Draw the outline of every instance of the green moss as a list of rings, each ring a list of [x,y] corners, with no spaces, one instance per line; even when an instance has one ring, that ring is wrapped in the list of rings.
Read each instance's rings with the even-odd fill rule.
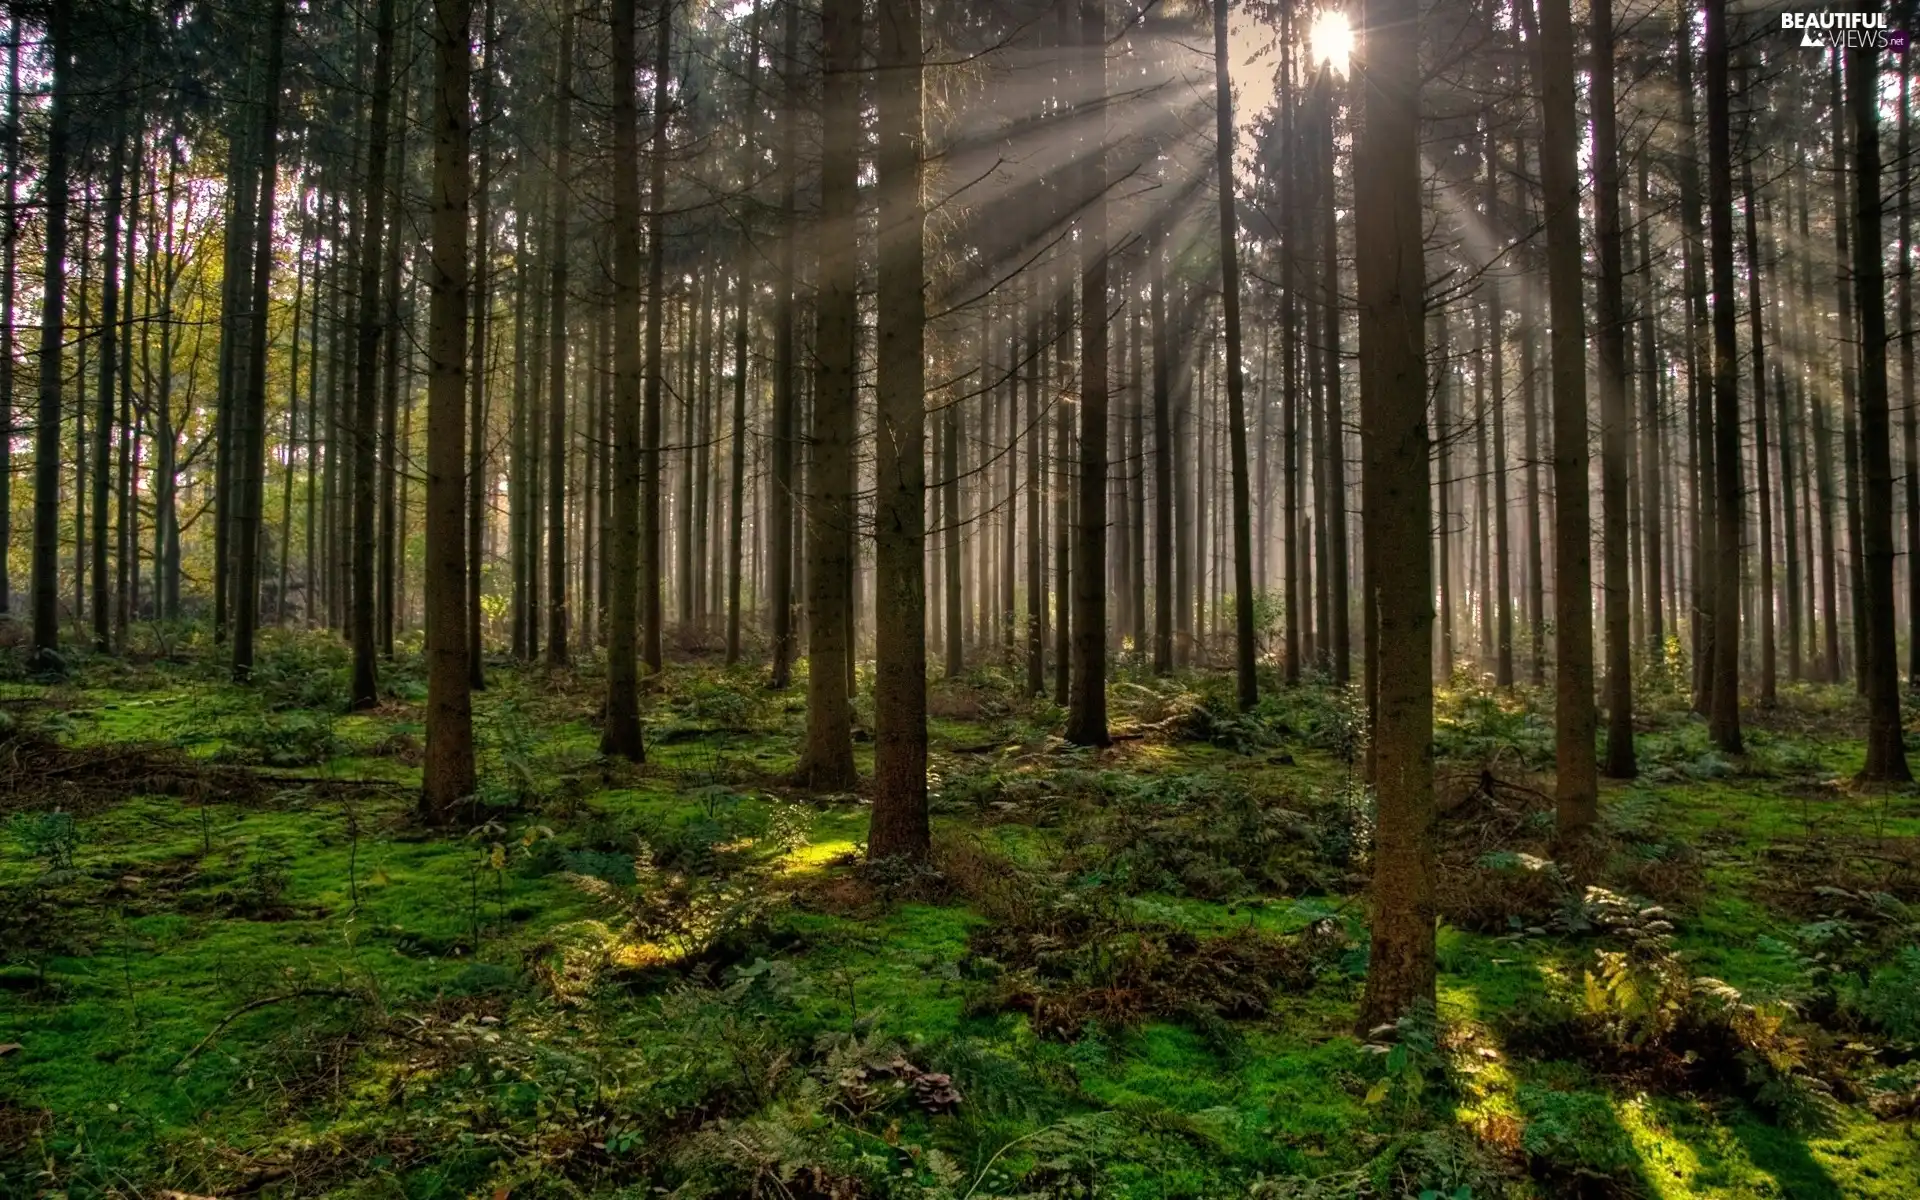
[[[1525,1056],[1500,1042],[1512,1014],[1576,990],[1598,944],[1589,936],[1493,937],[1442,927],[1438,993],[1449,1079],[1408,1110],[1366,1101],[1382,1065],[1353,1039],[1359,952],[1249,1020],[1089,1027],[1073,1042],[1038,1039],[1025,1016],[982,1005],[967,946],[986,919],[963,902],[886,904],[846,873],[867,831],[864,801],[789,793],[804,714],[800,693],[766,694],[751,673],[673,666],[649,696],[650,763],[632,771],[596,761],[598,675],[495,668],[475,710],[491,823],[431,835],[410,824],[420,726],[416,665],[403,659],[386,674],[402,698],[369,715],[335,711],[346,660],[328,639],[275,635],[261,685],[238,689],[207,659],[124,667],[92,656],[59,692],[0,684],[0,699],[42,702],[46,727],[78,746],[160,742],[204,758],[248,753],[296,725],[325,734],[326,755],[273,770],[267,794],[245,805],[135,794],[81,818],[74,878],[43,884],[44,865],[0,838],[0,888],[49,898],[67,945],[16,957],[0,996],[0,1032],[23,1045],[0,1067],[0,1104],[48,1123],[0,1154],[0,1191],[45,1165],[77,1197],[130,1186],[212,1192],[243,1161],[321,1155],[314,1194],[459,1196],[514,1179],[514,1196],[540,1196],[620,1127],[648,1130],[632,1168],[593,1167],[589,1194],[674,1183],[692,1169],[665,1152],[719,1119],[762,1122],[841,1173],[932,1185],[930,1147],[960,1163],[958,1194],[1005,1194],[1043,1178],[1097,1180],[1103,1195],[1241,1196],[1256,1178],[1388,1176],[1466,1146],[1483,1173],[1515,1154],[1534,1172],[1505,1168],[1514,1195],[1556,1196],[1568,1180],[1602,1175],[1660,1197],[1905,1196],[1920,1193],[1920,1160],[1905,1129],[1852,1106],[1817,1137],[1771,1125],[1730,1099],[1646,1093],[1583,1064]],[[1849,696],[1796,687],[1782,698],[1792,719],[1756,728],[1746,760],[1714,758],[1695,719],[1654,704],[1642,782],[1608,792],[1656,833],[1700,850],[1704,889],[1676,910],[1677,942],[1697,970],[1761,995],[1799,985],[1764,869],[1770,849],[1817,839],[1920,836],[1915,799],[1836,788],[1857,759]],[[1256,746],[1133,741],[1110,752],[1035,752],[1058,715],[989,672],[966,680],[982,711],[930,724],[939,772],[991,772],[984,795],[939,805],[937,835],[972,839],[1044,877],[1071,851],[1101,804],[1100,773],[1221,780],[1308,810],[1347,777],[1325,739],[1341,698],[1304,688],[1263,706]],[[639,965],[615,952],[569,961],[554,947],[595,930],[618,943],[625,911],[568,874],[596,862],[617,877],[640,840],[751,891],[760,907],[739,941],[706,962]],[[1225,903],[1172,891],[1128,899],[1143,914],[1202,933],[1289,935],[1328,917],[1361,936],[1365,909],[1357,896],[1252,894]],[[1466,690],[1442,696],[1443,753],[1534,755],[1547,707],[1540,696]],[[836,1094],[849,1045],[951,1073],[963,1099],[955,1116],[930,1116],[905,1103],[868,1113]],[[1123,677],[1116,708],[1215,701],[1212,677]],[[567,960],[583,972],[579,993],[557,1002],[535,975]],[[498,1038],[492,1059],[448,1051],[448,1027]],[[393,1139],[432,1137],[441,1150],[410,1159]],[[543,1138],[575,1147],[567,1164],[545,1158]],[[1001,794],[1075,799],[991,807]],[[858,903],[814,902],[845,885]],[[360,780],[342,793],[305,781]]]

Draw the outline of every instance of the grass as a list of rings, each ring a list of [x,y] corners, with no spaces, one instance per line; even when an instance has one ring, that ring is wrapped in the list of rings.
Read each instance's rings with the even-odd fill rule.
[[[141,744],[258,773],[248,796],[126,794],[79,815],[66,870],[15,825],[0,857],[2,981],[0,1188],[6,1195],[531,1196],[1420,1196],[1897,1197],[1920,1193],[1913,1106],[1881,1102],[1916,1048],[1881,1026],[1846,980],[1809,957],[1835,899],[1806,887],[1808,870],[1850,893],[1914,897],[1915,796],[1857,792],[1844,779],[1859,750],[1850,698],[1799,687],[1756,721],[1744,760],[1711,753],[1696,720],[1660,706],[1639,743],[1643,778],[1607,789],[1619,859],[1684,864],[1620,877],[1671,887],[1672,944],[1692,972],[1800,1006],[1835,1098],[1822,1125],[1794,1126],[1749,1088],[1622,1069],[1540,1035],[1573,1003],[1611,936],[1552,921],[1441,927],[1439,1005],[1430,1042],[1404,1034],[1394,1054],[1351,1028],[1365,966],[1364,829],[1350,804],[1346,700],[1320,686],[1269,699],[1255,718],[1224,718],[1222,681],[1200,676],[1163,681],[1122,673],[1115,721],[1151,733],[1096,755],[1060,747],[1051,720],[991,670],[937,687],[933,736],[937,874],[892,876],[860,867],[866,812],[859,796],[807,797],[786,787],[805,712],[746,673],[675,664],[650,696],[650,763],[626,769],[596,758],[594,667],[557,675],[496,664],[476,702],[484,806],[460,830],[426,832],[410,816],[422,733],[414,664],[389,671],[390,701],[372,714],[338,715],[345,658],[330,642],[293,636],[271,642],[261,685],[238,689],[196,655],[130,666],[88,659],[58,688],[0,682],[2,726],[107,758]],[[1440,698],[1442,777],[1493,770],[1534,787],[1546,714],[1531,694],[1496,695],[1463,678]],[[1252,1014],[1209,1007],[1226,986],[1165,947],[1294,947],[1287,974],[1232,982],[1261,998]],[[1012,997],[1033,986],[1100,998],[1102,1017],[1045,1037]],[[51,808],[59,789],[16,778],[8,816]],[[1487,819],[1503,850],[1530,847],[1535,826]],[[1150,985],[1178,1000],[1170,1016],[1130,1008]],[[1482,836],[1453,815],[1442,837]]]

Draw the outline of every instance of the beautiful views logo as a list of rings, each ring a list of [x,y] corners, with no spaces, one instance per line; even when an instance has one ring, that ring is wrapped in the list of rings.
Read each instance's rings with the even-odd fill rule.
[[[1904,31],[1896,33],[1888,28],[1888,19],[1885,13],[1859,12],[1783,12],[1781,16],[1781,30],[1801,34],[1800,45],[1805,48],[1864,48],[1905,50],[1907,39]]]

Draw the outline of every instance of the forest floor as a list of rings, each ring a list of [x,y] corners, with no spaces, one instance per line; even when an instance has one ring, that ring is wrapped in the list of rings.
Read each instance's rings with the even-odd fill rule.
[[[1437,1197],[1914,1197],[1920,1186],[1920,798],[1855,788],[1862,717],[1850,692],[1797,687],[1749,717],[1746,756],[1718,755],[1665,676],[1643,681],[1639,780],[1606,786],[1599,850],[1581,871],[1551,861],[1551,715],[1542,698],[1461,678],[1439,694],[1439,1011],[1356,1036],[1370,819],[1354,694],[1319,684],[1271,694],[1253,715],[1232,712],[1230,679],[1121,673],[1112,690],[1116,746],[1085,752],[1054,737],[1062,714],[991,669],[933,686],[935,864],[915,872],[864,867],[861,797],[804,795],[785,786],[804,723],[804,686],[769,694],[752,671],[673,663],[649,696],[649,763],[611,767],[595,755],[599,674],[494,665],[475,709],[483,781],[472,812],[450,833],[414,822],[424,684],[410,659],[387,669],[385,707],[344,716],[345,652],[317,636],[271,638],[254,687],[231,686],[211,649],[186,642],[165,658],[81,660],[65,684],[0,683],[0,1195],[23,1196]]]

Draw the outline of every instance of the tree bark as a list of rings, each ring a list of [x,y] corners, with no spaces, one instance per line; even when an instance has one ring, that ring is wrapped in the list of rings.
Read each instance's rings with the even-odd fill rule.
[[[784,35],[782,139],[780,153],[782,190],[776,302],[772,456],[769,515],[770,529],[769,587],[771,606],[771,686],[776,690],[788,687],[794,648],[794,458],[797,430],[795,384],[797,375],[795,294],[796,272],[798,149],[797,129],[802,103],[801,66],[799,56],[799,4],[786,4]],[[954,525],[953,509],[948,507],[948,524]]]
[[[858,780],[851,745],[851,708],[847,682],[856,492],[853,450],[858,358],[858,268],[857,187],[860,134],[859,78],[862,0],[826,0],[822,15],[824,64],[822,149],[815,383],[807,518],[808,672],[808,736],[799,776],[804,785],[827,791],[850,789]]]
[[[1541,174],[1544,196],[1549,284],[1553,480],[1555,489],[1554,584],[1556,687],[1556,805],[1559,836],[1569,842],[1582,839],[1597,817],[1590,542],[1586,382],[1586,341],[1581,254],[1573,34],[1567,0],[1543,0],[1539,7],[1538,76],[1542,93],[1543,127]]]
[[[1376,817],[1370,960],[1357,1028],[1365,1034],[1435,1000],[1435,926],[1432,759],[1430,492],[1419,139],[1419,5],[1412,0],[1364,0],[1360,114],[1354,156],[1365,541],[1370,564],[1366,602],[1377,610],[1378,715],[1373,740]]]
[[[236,424],[236,476],[239,498],[232,535],[236,542],[233,605],[232,673],[236,682],[250,682],[255,656],[255,638],[259,617],[259,590],[264,503],[266,370],[270,337],[270,287],[273,258],[273,224],[278,163],[279,92],[285,40],[286,0],[270,0],[272,7],[267,68],[264,79],[260,133],[259,200],[256,215],[251,313],[252,327],[245,393]]]
[[[642,377],[640,299],[638,77],[635,0],[615,0],[611,3],[613,180],[612,185],[613,307],[613,476],[611,494],[613,540],[608,553],[610,588],[607,623],[608,694],[600,747],[602,754],[637,762],[645,760],[638,700],[638,638],[641,543],[640,508],[642,486],[641,405]],[[664,92],[664,81],[656,79],[656,93]]]
[[[492,203],[493,163],[488,131],[494,118],[493,101],[495,30],[493,0],[486,0],[481,21],[482,57],[478,104],[480,127],[477,135],[479,168],[474,200],[474,271],[471,281],[472,333],[469,375],[470,423],[467,471],[467,554],[468,568],[466,625],[470,684],[475,691],[486,687],[483,653],[483,589],[485,548],[483,540],[492,481],[488,469],[489,430],[488,409],[489,372],[487,361],[491,320]],[[389,590],[383,649],[391,657],[391,594]],[[383,478],[383,486],[391,496],[392,463]],[[394,409],[388,405],[384,416],[390,432]]]
[[[1630,418],[1626,389],[1628,368],[1626,338],[1615,83],[1613,9],[1611,0],[1592,0],[1590,7],[1592,60],[1591,83],[1595,207],[1600,270],[1596,313],[1597,367],[1602,435],[1603,606],[1606,654],[1607,738],[1606,775],[1624,780],[1636,774],[1632,712],[1633,690],[1628,530],[1628,446]]]
[[[430,125],[434,135],[428,347],[427,469],[425,594],[428,689],[420,814],[428,824],[443,824],[453,818],[456,806],[473,794],[475,783],[470,681],[465,620],[464,474],[464,412],[469,277],[470,0],[434,0],[436,83]]]
[[[670,111],[667,99],[671,60],[672,0],[658,0],[647,232],[648,274],[645,323],[646,372],[641,422],[642,461],[641,528],[641,655],[651,671],[657,674],[663,669],[664,567],[661,509],[661,465],[662,405],[666,366],[662,344],[665,256],[666,156]]]
[[[374,87],[368,126],[369,148],[366,183],[366,220],[358,254],[359,319],[355,360],[353,454],[355,458],[353,508],[353,664],[349,703],[350,709],[370,709],[378,703],[375,663],[375,477],[378,410],[377,373],[380,344],[388,310],[381,300],[382,235],[385,227],[387,161],[393,89],[396,0],[379,0],[376,17]]]
[[[876,106],[879,117],[877,160],[879,255],[877,319],[876,662],[873,808],[868,837],[868,857],[922,859],[930,852],[927,800],[927,700],[924,523],[925,468],[924,347],[925,304],[921,0],[881,0],[877,13],[879,40]]]
[[[1252,567],[1251,504],[1242,361],[1240,274],[1237,248],[1238,224],[1235,207],[1233,161],[1235,143],[1228,45],[1228,0],[1213,0],[1216,101],[1216,159],[1226,350],[1226,381],[1232,482],[1236,649],[1236,695],[1242,711],[1250,710],[1258,703]],[[1337,371],[1337,348],[1331,358]],[[1335,398],[1329,407],[1336,412],[1338,402]]]
[[[1715,554],[1712,565],[1716,598],[1712,691],[1709,718],[1710,736],[1723,751],[1736,754],[1742,750],[1739,711],[1740,556],[1742,528],[1742,478],[1733,257],[1729,55],[1726,0],[1707,0],[1705,53],[1707,72],[1710,236],[1713,301],[1713,430],[1716,509]]]
[[[1905,753],[1896,644],[1893,575],[1892,480],[1886,356],[1887,343],[1882,235],[1883,200],[1880,192],[1879,99],[1880,76],[1877,50],[1855,45],[1847,50],[1847,99],[1854,136],[1854,286],[1860,321],[1860,421],[1864,484],[1863,511],[1865,600],[1868,721],[1866,758],[1861,778],[1878,782],[1909,782],[1912,777]]]
[[[572,115],[571,108],[574,20],[571,13],[563,18],[556,102],[552,219],[549,235],[549,327],[547,407],[547,624],[545,664],[551,669],[569,664],[570,613],[567,594],[567,539],[568,443],[567,430],[568,327],[567,303],[570,220]]]

